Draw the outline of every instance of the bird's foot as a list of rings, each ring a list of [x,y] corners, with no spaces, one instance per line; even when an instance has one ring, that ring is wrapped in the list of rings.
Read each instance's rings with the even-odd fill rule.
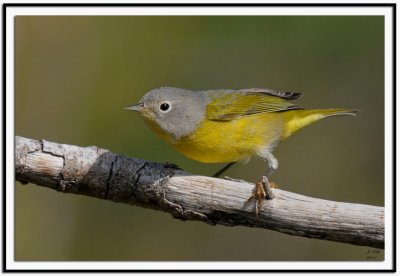
[[[247,201],[246,204],[250,202],[251,200],[255,200],[256,202],[255,207],[256,215],[258,218],[259,210],[263,207],[264,201],[265,199],[270,200],[274,198],[275,197],[272,191],[271,186],[276,186],[276,184],[272,183],[270,184],[267,177],[262,175],[262,179],[260,181],[256,182],[255,187],[251,196]]]
[[[270,182],[269,184],[271,188],[278,188],[278,185],[274,182]]]

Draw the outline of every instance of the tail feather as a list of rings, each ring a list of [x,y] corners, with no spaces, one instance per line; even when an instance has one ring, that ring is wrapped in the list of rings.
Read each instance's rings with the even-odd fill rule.
[[[332,116],[343,115],[348,115],[355,116],[358,111],[357,110],[341,109],[321,109],[317,110],[296,110],[288,111],[283,113],[284,116],[285,126],[284,132],[282,136],[283,139],[288,137],[298,130],[306,126],[323,118]]]

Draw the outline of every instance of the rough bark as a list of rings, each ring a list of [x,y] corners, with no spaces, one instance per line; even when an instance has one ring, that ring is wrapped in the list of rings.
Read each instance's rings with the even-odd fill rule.
[[[219,224],[230,226],[243,226],[264,228],[294,235],[379,248],[384,248],[384,208],[370,205],[337,202],[313,198],[273,188],[274,199],[265,201],[257,217],[255,213],[255,201],[247,202],[255,184],[188,174],[171,164],[161,164],[115,154],[107,150],[95,147],[81,147],[56,143],[43,140],[39,141],[16,136],[15,165],[16,180],[25,183],[31,182],[63,192],[79,194],[161,210],[171,213],[173,217],[185,220],[199,220],[212,225]]]

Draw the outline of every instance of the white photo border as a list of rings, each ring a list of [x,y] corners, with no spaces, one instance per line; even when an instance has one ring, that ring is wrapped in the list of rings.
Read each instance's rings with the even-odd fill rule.
[[[350,4],[343,3],[331,4],[308,3],[298,4],[221,4],[175,4],[171,6],[167,4],[156,5],[146,4],[111,4],[106,3],[96,4],[82,4],[78,3],[62,4],[28,4],[14,3],[3,3],[2,9],[3,51],[3,126],[3,153],[2,164],[4,181],[2,191],[3,205],[3,271],[7,272],[40,271],[79,271],[83,272],[108,271],[137,271],[212,271],[217,272],[240,271],[247,272],[256,271],[260,272],[275,271],[346,271],[350,272],[377,271],[394,271],[396,262],[395,257],[396,249],[395,222],[395,191],[396,172],[395,168],[396,144],[395,138],[396,122],[395,114],[396,106],[396,48],[396,5],[392,2],[377,4],[368,3],[364,4],[358,2]],[[135,262],[31,262],[15,261],[14,241],[15,226],[14,209],[15,205],[14,130],[15,94],[14,71],[15,23],[14,18],[19,15],[121,15],[245,15],[327,15],[377,15],[385,17],[385,151],[385,257],[383,262]]]

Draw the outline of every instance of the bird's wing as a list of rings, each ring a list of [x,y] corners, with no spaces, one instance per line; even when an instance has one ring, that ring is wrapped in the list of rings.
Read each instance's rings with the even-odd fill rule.
[[[208,95],[211,100],[207,105],[207,119],[218,121],[228,121],[255,114],[270,112],[279,112],[303,108],[287,101],[288,100],[299,98],[301,94],[293,92],[281,92],[265,89],[259,89],[255,88],[253,89],[249,89],[225,91],[219,90],[210,91]]]
[[[258,88],[251,88],[247,89],[236,90],[237,92],[252,93],[259,93],[273,96],[287,100],[294,100],[300,98],[302,95],[302,93],[297,92],[279,91],[270,89]]]

